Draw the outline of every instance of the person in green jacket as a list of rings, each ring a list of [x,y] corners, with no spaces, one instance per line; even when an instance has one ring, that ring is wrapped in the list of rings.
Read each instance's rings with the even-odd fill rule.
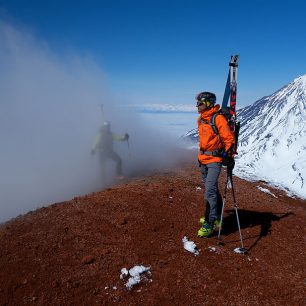
[[[109,159],[113,160],[116,164],[116,171],[117,179],[123,179],[122,168],[122,160],[120,156],[115,152],[113,146],[114,140],[119,141],[128,141],[129,137],[127,133],[123,136],[117,135],[111,132],[110,122],[106,121],[103,124],[98,135],[96,137],[92,146],[91,152],[93,156],[98,150],[99,154],[102,171],[103,177],[105,174],[106,161]]]

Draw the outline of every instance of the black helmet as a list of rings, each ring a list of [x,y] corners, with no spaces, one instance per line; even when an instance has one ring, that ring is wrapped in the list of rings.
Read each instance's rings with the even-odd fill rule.
[[[202,92],[198,94],[197,93],[196,99],[198,103],[209,102],[213,105],[216,103],[216,95],[214,93],[208,92]]]

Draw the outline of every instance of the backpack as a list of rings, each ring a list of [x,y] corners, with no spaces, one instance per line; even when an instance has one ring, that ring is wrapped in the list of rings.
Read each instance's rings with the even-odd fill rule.
[[[230,129],[234,135],[234,144],[233,153],[236,154],[239,133],[240,127],[240,122],[234,119],[233,115],[230,112],[230,107],[223,107],[217,111],[211,118],[209,122],[207,122],[201,119],[201,122],[204,123],[209,124],[214,132],[220,140],[222,142],[220,138],[218,129],[216,125],[216,117],[220,115],[222,115],[226,120],[230,128]]]

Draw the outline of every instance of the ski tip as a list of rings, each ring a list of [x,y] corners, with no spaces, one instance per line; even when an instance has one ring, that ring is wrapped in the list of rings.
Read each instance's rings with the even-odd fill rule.
[[[238,67],[239,55],[231,55],[231,59],[229,65],[230,66]]]

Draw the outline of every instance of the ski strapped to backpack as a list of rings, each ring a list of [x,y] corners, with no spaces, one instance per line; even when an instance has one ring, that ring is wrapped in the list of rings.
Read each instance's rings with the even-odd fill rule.
[[[239,57],[239,55],[232,55],[229,64],[229,70],[226,85],[224,94],[223,98],[222,107],[223,108],[228,106],[229,98],[230,100],[230,113],[234,116],[236,116],[236,106],[237,86],[238,65]]]
[[[236,112],[237,85],[238,67],[239,55],[232,55],[230,59],[228,76],[225,89],[222,105],[222,107],[218,113],[222,114],[226,119],[231,130],[234,134],[235,138],[235,141],[233,149],[233,153],[237,155],[237,149],[239,132],[240,128],[240,123],[237,119]],[[215,125],[215,118],[214,118],[211,126]],[[214,129],[213,127],[214,132],[218,135]],[[229,106],[227,105],[229,101]]]

